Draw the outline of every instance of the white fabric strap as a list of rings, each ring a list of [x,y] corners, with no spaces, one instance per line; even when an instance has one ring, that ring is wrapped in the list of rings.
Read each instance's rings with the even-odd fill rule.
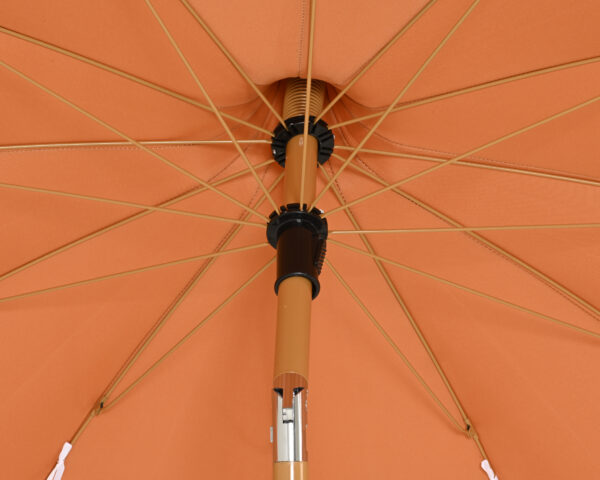
[[[498,480],[498,478],[491,467],[488,460],[486,459],[481,462],[481,468],[485,471],[488,476],[489,480]]]
[[[61,480],[64,472],[65,468],[64,462],[66,458],[71,450],[72,446],[69,442],[65,442],[59,455],[59,457],[56,465],[52,471],[47,478],[47,480]]]

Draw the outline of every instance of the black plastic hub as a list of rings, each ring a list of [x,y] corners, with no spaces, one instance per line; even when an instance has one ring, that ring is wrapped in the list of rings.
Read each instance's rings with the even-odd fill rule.
[[[281,213],[273,212],[270,216],[270,220],[267,227],[267,239],[272,246],[277,249],[277,278],[275,284],[275,292],[278,293],[279,286],[284,279],[299,276],[309,279],[312,284],[312,299],[316,298],[320,290],[320,284],[318,279],[325,257],[328,231],[327,220],[321,217],[322,212],[315,207],[309,212],[305,203],[301,209],[299,204],[290,204],[280,208]]]
[[[304,130],[304,115],[289,118],[285,121],[287,130],[280,124],[275,130],[272,139],[272,153],[274,158],[281,166],[285,166],[286,152],[286,147],[289,140],[295,136],[303,134]],[[318,162],[321,164],[325,163],[330,157],[333,151],[334,145],[334,135],[328,127],[327,123],[320,119],[316,124],[314,123],[315,117],[310,115],[309,122],[308,134],[316,138],[318,145]]]

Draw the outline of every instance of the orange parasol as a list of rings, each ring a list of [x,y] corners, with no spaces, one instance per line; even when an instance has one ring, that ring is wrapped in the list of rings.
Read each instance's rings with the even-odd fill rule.
[[[600,255],[600,9],[597,2],[466,0],[246,2],[154,0],[98,2],[5,0],[0,6],[0,95],[4,113],[0,136],[0,201],[2,217],[0,272],[1,454],[4,476],[11,479],[243,478],[247,479],[368,478],[537,479],[598,478],[600,418],[600,310],[598,302]]]

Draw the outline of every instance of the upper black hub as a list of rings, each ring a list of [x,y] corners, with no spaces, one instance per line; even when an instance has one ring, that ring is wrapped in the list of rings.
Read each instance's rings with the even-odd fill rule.
[[[286,152],[286,147],[289,140],[295,136],[303,134],[304,130],[304,115],[299,115],[285,120],[287,131],[280,123],[275,130],[272,139],[272,153],[274,158],[281,166],[285,166]],[[315,117],[310,115],[309,120],[308,134],[316,138],[318,145],[318,162],[321,164],[325,163],[330,157],[333,151],[334,143],[334,135],[328,127],[327,123],[320,119],[316,124],[314,123]]]

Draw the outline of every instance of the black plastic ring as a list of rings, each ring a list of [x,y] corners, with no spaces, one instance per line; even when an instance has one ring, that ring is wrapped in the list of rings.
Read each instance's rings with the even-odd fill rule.
[[[304,134],[304,115],[288,118],[285,122],[287,130],[279,123],[273,134],[271,145],[273,158],[282,166],[285,166],[286,152],[286,147],[289,140],[295,136]],[[334,144],[334,135],[328,127],[327,123],[320,119],[316,124],[314,123],[315,117],[310,115],[308,133],[316,139],[318,143],[318,161],[321,165],[328,160],[333,152]]]

